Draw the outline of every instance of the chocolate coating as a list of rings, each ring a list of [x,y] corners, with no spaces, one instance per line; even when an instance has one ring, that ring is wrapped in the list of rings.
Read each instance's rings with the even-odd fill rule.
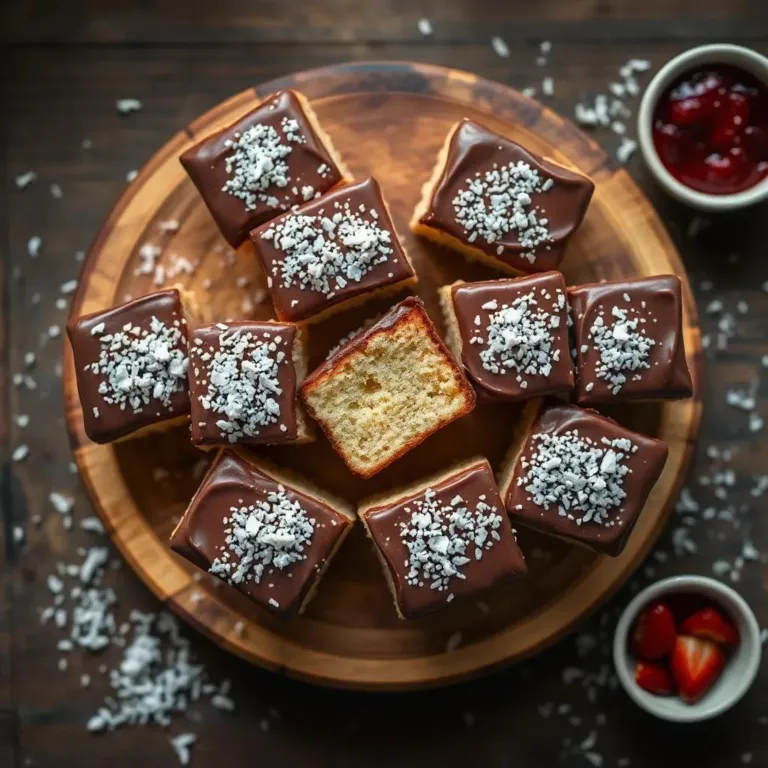
[[[216,424],[219,419],[227,419],[226,415],[205,409],[200,400],[208,393],[209,363],[201,359],[201,353],[214,354],[221,350],[221,333],[229,335],[233,332],[250,333],[258,340],[268,341],[278,336],[282,341],[277,349],[285,354],[284,360],[278,364],[278,382],[282,393],[274,395],[280,406],[280,417],[275,423],[259,428],[257,435],[239,437],[235,442],[244,445],[270,444],[288,442],[296,439],[298,430],[297,411],[297,374],[293,355],[297,329],[291,324],[268,322],[246,321],[225,324],[228,330],[224,331],[219,324],[197,327],[190,332],[190,347],[189,380],[191,407],[190,416],[190,429],[192,442],[196,445],[227,445],[232,443]]]
[[[542,272],[556,268],[563,257],[566,241],[580,225],[586,213],[594,188],[593,182],[588,178],[532,153],[506,138],[477,123],[464,119],[455,130],[449,143],[446,161],[438,181],[434,188],[426,211],[420,220],[421,224],[440,230],[457,239],[467,246],[480,249],[488,256],[524,273]],[[520,161],[526,163],[544,178],[551,178],[555,184],[546,192],[533,194],[530,210],[537,209],[543,217],[547,218],[551,241],[539,245],[535,250],[535,260],[532,264],[524,255],[529,249],[521,245],[516,230],[490,244],[482,236],[469,243],[467,230],[457,220],[453,202],[459,192],[467,186],[467,180],[492,169]]]
[[[455,285],[451,291],[454,312],[459,330],[461,345],[461,362],[479,393],[487,399],[517,401],[548,394],[566,393],[575,385],[569,346],[567,324],[568,319],[565,281],[559,272],[552,271],[533,276],[514,279],[505,279]],[[522,374],[522,381],[517,381],[520,375],[513,367],[502,373],[494,373],[484,367],[481,352],[487,348],[489,318],[496,310],[482,308],[489,302],[495,300],[500,308],[504,305],[511,305],[519,297],[533,293],[539,308],[560,318],[559,327],[549,329],[553,353],[558,352],[558,360],[551,359],[552,368],[548,376],[533,374]],[[563,298],[563,307],[557,307],[558,292]],[[472,338],[482,338],[484,343],[469,343]],[[481,321],[479,325],[474,321],[479,317]],[[524,380],[526,387],[520,386]]]
[[[665,466],[668,450],[663,442],[631,431],[594,411],[546,400],[533,423],[515,467],[512,479],[504,501],[513,522],[518,522],[543,532],[581,543],[599,552],[614,556],[622,551],[652,489]],[[523,485],[518,485],[518,479],[527,473],[521,466],[522,460],[529,461],[533,452],[533,435],[540,434],[561,435],[570,430],[578,430],[579,438],[587,438],[599,444],[604,437],[609,440],[628,438],[639,450],[629,455],[624,464],[631,471],[623,478],[623,490],[627,494],[622,504],[609,512],[613,525],[604,525],[594,522],[578,523],[576,519],[560,515],[556,503],[547,509],[534,503]]]
[[[226,240],[234,247],[239,246],[247,237],[250,230],[305,200],[300,188],[311,185],[316,192],[323,193],[337,185],[343,178],[330,153],[314,130],[296,94],[291,91],[280,91],[234,123],[204,139],[184,152],[179,159],[199,192]],[[306,143],[290,143],[292,150],[285,160],[288,167],[289,184],[284,187],[271,187],[266,191],[278,199],[277,207],[259,200],[252,211],[247,210],[245,203],[222,188],[231,177],[227,172],[225,161],[233,152],[225,143],[234,139],[236,133],[243,133],[258,123],[272,127],[281,135],[281,122],[285,118],[299,122],[297,133],[306,138]],[[327,171],[322,177],[318,172],[318,167],[327,166]]]
[[[185,385],[172,394],[168,407],[154,399],[137,413],[129,406],[123,409],[117,404],[108,404],[99,392],[99,388],[105,377],[84,368],[98,361],[101,350],[100,335],[93,335],[92,329],[104,322],[104,334],[111,334],[121,330],[127,322],[144,330],[149,328],[151,320],[155,317],[169,327],[176,322],[180,322],[184,342],[179,346],[186,354],[186,327],[180,295],[176,289],[170,289],[153,293],[107,310],[86,315],[68,323],[67,330],[73,353],[75,372],[86,434],[95,443],[108,443],[145,427],[188,414],[190,409],[189,394]],[[97,417],[94,408],[98,409]]]
[[[362,181],[342,186],[319,199],[310,202],[268,223],[251,233],[258,257],[266,274],[271,276],[270,292],[277,316],[283,321],[302,321],[329,308],[373,290],[390,286],[413,277],[414,272],[405,255],[378,184],[374,179],[369,178]],[[349,280],[344,287],[336,289],[331,297],[310,288],[303,288],[295,282],[289,287],[283,286],[280,273],[280,265],[286,254],[276,246],[276,238],[265,238],[264,233],[292,216],[334,217],[335,204],[343,205],[348,202],[351,210],[357,213],[362,205],[366,211],[360,214],[365,220],[390,233],[393,252],[384,263],[377,265],[358,281]],[[340,245],[341,253],[348,253],[347,249]],[[370,210],[376,212],[375,219],[369,215]],[[323,232],[318,222],[318,234]]]
[[[278,492],[280,482],[249,462],[246,458],[235,452],[225,450],[218,455],[169,541],[171,549],[206,571],[226,547],[224,518],[229,515],[231,508],[251,505],[266,500],[267,494]],[[310,518],[316,521],[310,545],[305,550],[306,558],[283,569],[266,568],[260,583],[250,580],[231,586],[261,606],[276,613],[293,616],[298,613],[306,597],[318,579],[319,572],[352,521],[324,503],[283,483],[283,488],[290,499],[298,502]],[[270,599],[276,601],[278,605],[270,604]]]
[[[413,618],[438,610],[448,604],[448,598],[451,593],[456,599],[477,596],[488,590],[510,582],[526,573],[526,565],[507,518],[503,513],[504,509],[489,463],[484,460],[435,484],[426,486],[419,491],[396,502],[364,512],[364,519],[370,535],[385,562],[394,588],[395,596],[401,614],[406,618]],[[485,502],[504,518],[498,532],[501,538],[489,549],[484,551],[480,561],[472,557],[461,569],[466,578],[452,578],[448,590],[432,589],[429,584],[414,586],[406,582],[409,553],[400,536],[400,523],[409,521],[414,500],[421,498],[428,487],[435,491],[438,503],[447,504],[457,495],[461,496],[470,510],[474,510],[483,495]]]
[[[626,400],[657,400],[686,398],[692,396],[692,383],[686,360],[683,337],[681,284],[678,276],[669,275],[585,285],[569,288],[569,292],[577,367],[577,403],[582,404],[595,404]],[[611,318],[611,310],[614,306],[624,309],[630,307],[637,310],[646,320],[642,327],[646,334],[656,342],[650,350],[648,360],[650,368],[624,372],[628,379],[614,395],[610,381],[596,377],[595,369],[601,357],[590,338],[590,329],[602,308],[605,318]],[[624,294],[630,295],[630,302],[625,301]],[[591,383],[591,391],[585,388]]]

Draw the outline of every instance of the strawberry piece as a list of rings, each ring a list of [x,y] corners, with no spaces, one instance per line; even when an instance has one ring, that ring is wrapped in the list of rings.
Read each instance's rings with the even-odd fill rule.
[[[715,128],[710,138],[710,147],[717,149],[726,149],[740,143],[749,119],[749,104],[746,96],[738,92],[730,92],[725,102],[717,117]]]
[[[716,643],[696,637],[684,635],[680,635],[677,639],[671,657],[671,665],[672,675],[678,691],[682,699],[688,703],[695,703],[712,687],[719,677],[724,667],[726,660],[725,654]]]
[[[711,607],[705,607],[687,618],[681,625],[681,633],[712,641],[730,647],[736,646],[739,642],[739,633],[718,611]]]
[[[652,604],[642,611],[638,618],[631,636],[631,650],[637,656],[646,660],[653,660],[658,659],[670,653],[674,646],[677,634],[673,614],[665,603],[658,602]]]
[[[749,160],[741,147],[733,147],[726,154],[722,155],[715,152],[705,158],[703,171],[699,174],[701,178],[713,185],[724,184],[741,184],[750,173]]]
[[[699,122],[708,117],[709,110],[703,101],[697,97],[691,97],[678,101],[674,101],[670,103],[669,108],[668,118],[671,123],[677,126],[688,126]]]
[[[636,683],[645,690],[656,695],[670,695],[674,693],[674,683],[670,672],[664,667],[659,664],[640,661],[637,661],[635,665],[634,678]]]

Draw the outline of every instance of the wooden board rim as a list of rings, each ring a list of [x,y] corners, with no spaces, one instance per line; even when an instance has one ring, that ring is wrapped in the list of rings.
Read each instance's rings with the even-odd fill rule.
[[[586,602],[555,631],[544,632],[524,650],[499,652],[500,634],[444,655],[436,666],[433,657],[406,660],[349,658],[339,669],[339,657],[311,649],[284,647],[292,643],[261,637],[258,642],[245,644],[234,632],[234,610],[216,601],[214,592],[205,594],[210,606],[203,609],[190,596],[197,586],[133,506],[130,538],[122,527],[114,527],[92,478],[94,451],[102,453],[101,462],[113,452],[89,444],[83,433],[70,352],[66,344],[63,381],[66,407],[66,420],[76,461],[90,496],[113,541],[148,586],[168,607],[223,647],[252,662],[315,682],[342,687],[402,689],[454,682],[533,654],[571,630],[574,623],[591,611],[621,585],[638,566],[658,536],[683,479],[683,471],[688,462],[700,420],[701,404],[699,398],[663,407],[663,420],[684,424],[684,434],[675,436],[681,447],[674,474],[654,530],[626,556],[605,564],[606,557],[578,583],[606,579]],[[701,348],[696,315],[685,273],[663,225],[625,172],[575,126],[536,102],[503,85],[464,72],[426,64],[375,61],[334,65],[285,76],[242,92],[214,107],[174,136],[152,156],[114,206],[89,251],[70,312],[79,313],[103,244],[110,236],[111,231],[152,174],[195,135],[193,127],[208,125],[233,109],[279,88],[318,86],[322,94],[326,81],[343,83],[360,75],[404,78],[402,92],[387,80],[385,90],[408,94],[408,78],[419,78],[429,83],[433,94],[457,101],[455,94],[442,91],[447,83],[459,84],[517,106],[525,104],[526,117],[521,124],[530,126],[541,120],[555,121],[588,145],[596,160],[593,172],[609,178],[618,177],[624,186],[634,189],[643,202],[670,265],[683,281],[686,295],[686,343],[696,394],[701,382]],[[164,561],[158,573],[144,565],[149,554]],[[323,93],[325,98],[359,91],[342,89]],[[207,624],[206,615],[215,617]]]

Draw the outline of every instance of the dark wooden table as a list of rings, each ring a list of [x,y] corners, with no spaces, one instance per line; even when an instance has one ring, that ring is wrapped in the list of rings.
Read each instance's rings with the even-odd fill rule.
[[[140,165],[168,136],[227,95],[286,72],[352,59],[408,59],[457,66],[517,87],[539,84],[545,74],[555,78],[555,95],[547,100],[555,109],[570,115],[579,96],[602,91],[628,57],[650,58],[654,69],[678,51],[703,42],[735,41],[768,53],[768,5],[762,0],[557,0],[529,4],[513,0],[429,3],[422,0],[265,0],[175,1],[19,0],[3,5],[3,183],[0,200],[3,231],[2,312],[3,568],[4,600],[0,609],[0,766],[162,766],[175,764],[167,733],[158,728],[125,728],[108,735],[90,736],[84,726],[107,692],[103,682],[82,689],[79,678],[102,661],[74,653],[65,672],[58,669],[60,632],[39,623],[39,607],[49,601],[45,579],[58,562],[73,561],[90,534],[66,529],[47,499],[51,489],[76,491],[75,522],[91,511],[68,466],[69,450],[63,426],[58,369],[61,339],[44,339],[50,326],[63,324],[66,312],[56,307],[61,284],[77,275],[76,251],[86,249],[104,216],[124,187],[126,173]],[[577,634],[522,665],[469,684],[416,694],[380,695],[321,690],[249,667],[193,635],[195,649],[215,678],[233,677],[237,711],[231,714],[204,708],[201,722],[175,724],[172,733],[192,727],[200,737],[193,751],[194,766],[478,766],[523,768],[590,765],[651,767],[768,765],[768,670],[737,708],[712,723],[686,728],[653,721],[610,684],[608,648],[617,611],[642,584],[673,573],[712,573],[715,561],[734,563],[747,540],[768,553],[765,497],[752,496],[755,474],[768,471],[766,430],[749,432],[746,414],[725,404],[726,390],[754,386],[763,415],[768,417],[760,360],[768,351],[768,313],[765,206],[747,213],[702,221],[655,189],[636,156],[628,167],[656,205],[680,249],[697,292],[704,331],[715,336],[720,315],[704,311],[713,299],[720,299],[737,321],[728,348],[708,356],[700,447],[688,483],[700,506],[734,510],[707,521],[700,512],[677,513],[644,570]],[[767,568],[764,556],[743,565],[736,585],[768,627]],[[123,610],[157,608],[153,598],[127,567],[109,574]],[[35,351],[35,391],[11,383],[29,351]],[[706,478],[723,466],[735,471],[718,500]],[[114,106],[118,98],[140,98],[145,107],[137,114],[121,118]],[[496,56],[488,41],[499,34],[512,49],[509,58]],[[31,169],[40,177],[24,191],[16,189],[13,178]],[[536,64],[539,41],[553,41],[546,67]],[[27,241],[36,234],[43,240],[38,259],[27,256]],[[420,36],[416,23],[422,16],[432,20],[433,37]],[[9,460],[14,447],[27,443],[30,455],[20,463]],[[697,551],[676,557],[683,537],[693,542]],[[595,136],[613,151],[618,137],[600,132]],[[22,430],[13,419],[27,413],[31,423]],[[730,463],[716,457],[727,448],[735,452]],[[24,530],[24,542],[14,541],[14,526]],[[52,197],[50,184],[59,184],[64,196]]]

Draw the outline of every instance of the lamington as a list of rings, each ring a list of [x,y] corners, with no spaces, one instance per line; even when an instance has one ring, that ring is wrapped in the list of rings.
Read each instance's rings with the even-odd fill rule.
[[[574,375],[570,352],[568,329],[569,318],[564,279],[559,272],[553,271],[532,276],[468,283],[462,281],[440,288],[441,304],[448,331],[447,342],[450,349],[459,360],[481,398],[493,401],[519,401],[545,395],[568,395],[574,386]]]
[[[283,212],[329,191],[351,176],[305,97],[296,91],[286,90],[275,93],[232,124],[206,137],[185,151],[179,159],[198,191],[225,239],[236,249],[246,239],[251,230]]]
[[[692,383],[686,360],[682,319],[682,292],[680,279],[673,274],[599,283],[571,287],[568,292],[573,323],[574,353],[577,369],[577,403],[584,405],[601,404],[625,400],[662,400],[688,398],[692,393]]]
[[[604,554],[616,556],[621,553],[653,487],[663,471],[668,452],[667,446],[661,441],[629,430],[594,411],[552,400],[540,399],[527,403],[511,447],[499,475],[500,492],[512,521],[590,548]]]
[[[169,540],[171,549],[202,569],[218,577],[260,606],[276,614],[289,617],[302,613],[311,599],[324,572],[355,521],[353,507],[315,487],[305,480],[252,455],[225,448],[217,456]]]
[[[371,177],[359,182],[342,186],[319,199],[305,204],[257,229],[251,235],[257,255],[265,274],[277,317],[285,321],[313,323],[341,310],[360,304],[373,297],[391,293],[416,283],[416,275],[396,231],[378,183]]]
[[[395,306],[378,321],[339,347],[316,369],[309,375],[300,388],[301,397],[309,415],[316,420],[351,471],[367,478],[380,471],[448,423],[470,412],[475,406],[475,393],[458,365],[442,342],[420,299],[410,296]]]
[[[312,439],[313,435],[298,399],[298,387],[307,373],[307,356],[303,332],[293,324],[268,321],[237,321],[196,327],[190,331],[189,346],[190,427],[192,443],[201,448],[235,444],[248,445],[302,443]]]
[[[75,372],[85,431],[88,437],[96,443],[106,443],[127,437],[168,428],[187,421],[190,409],[187,375],[188,367],[188,324],[196,313],[192,296],[174,288],[152,293],[109,309],[92,313],[70,320],[67,329],[73,355]]]
[[[582,174],[534,154],[518,144],[473,121],[464,118],[451,129],[439,154],[431,178],[424,184],[421,198],[411,218],[411,228],[414,233],[509,274],[517,275],[548,271],[557,268],[563,258],[567,242],[582,223],[594,190],[593,182]]]
[[[512,582],[526,572],[526,565],[505,511],[488,461],[482,458],[474,458],[444,472],[378,498],[363,502],[358,513],[379,556],[392,592],[398,614],[401,618],[412,619],[440,609],[457,599],[476,597],[495,587]]]

